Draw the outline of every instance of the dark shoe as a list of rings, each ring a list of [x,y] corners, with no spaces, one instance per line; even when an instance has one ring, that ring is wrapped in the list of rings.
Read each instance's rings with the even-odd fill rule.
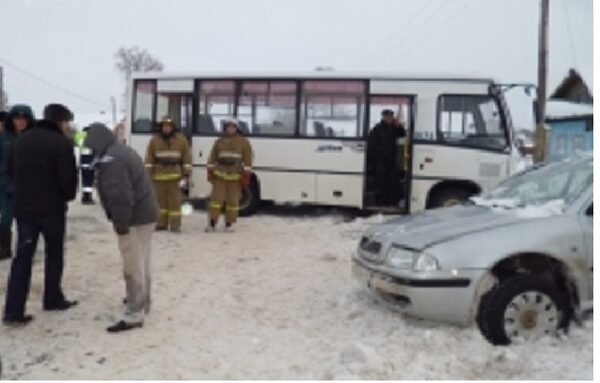
[[[44,304],[44,310],[49,311],[64,311],[69,309],[77,305],[79,301],[72,301],[64,300],[64,301],[57,304],[48,305]]]
[[[122,320],[117,323],[107,328],[107,332],[112,333],[116,333],[130,330],[143,327],[143,322],[133,323],[129,323]]]
[[[156,226],[155,230],[158,231],[166,231],[167,229],[167,227],[160,226]]]
[[[34,316],[30,315],[26,315],[20,314],[18,315],[8,314],[6,315],[5,315],[2,321],[4,325],[9,326],[14,326],[25,325],[32,321]]]
[[[91,205],[95,204],[91,193],[83,193],[81,202],[85,205]]]

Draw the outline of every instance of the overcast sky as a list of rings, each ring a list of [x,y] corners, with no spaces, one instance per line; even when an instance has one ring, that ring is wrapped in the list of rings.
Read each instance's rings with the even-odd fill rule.
[[[114,66],[114,52],[121,46],[140,45],[164,61],[166,71],[237,70],[310,70],[319,65],[331,66],[338,70],[375,70],[417,72],[455,72],[491,75],[502,81],[537,81],[537,37],[540,0],[193,0],[0,0],[0,63],[5,69],[5,83],[10,103],[30,103],[39,114],[45,102],[64,102],[78,112],[93,113],[108,107],[110,96],[121,95],[123,84]],[[592,0],[550,0],[549,86],[554,89],[571,66],[577,68],[592,85],[593,27]],[[34,79],[32,74],[64,89],[60,90]],[[14,65],[30,74],[19,72]]]

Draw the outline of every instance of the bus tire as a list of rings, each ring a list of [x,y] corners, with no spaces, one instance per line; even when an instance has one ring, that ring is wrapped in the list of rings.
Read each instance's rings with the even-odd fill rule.
[[[435,191],[430,200],[429,208],[433,208],[448,207],[460,204],[468,199],[474,194],[470,191],[462,188],[454,187],[444,187]]]
[[[256,213],[260,206],[260,200],[259,189],[256,180],[253,178],[249,186],[244,188],[242,192],[242,198],[240,202],[240,206],[239,215],[243,217],[250,216]]]

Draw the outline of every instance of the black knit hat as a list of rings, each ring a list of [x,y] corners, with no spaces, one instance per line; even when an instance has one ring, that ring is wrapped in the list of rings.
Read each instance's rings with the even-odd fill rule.
[[[44,119],[52,121],[56,123],[66,121],[68,122],[73,120],[73,113],[65,106],[61,104],[48,104],[44,109],[43,116],[44,114]]]

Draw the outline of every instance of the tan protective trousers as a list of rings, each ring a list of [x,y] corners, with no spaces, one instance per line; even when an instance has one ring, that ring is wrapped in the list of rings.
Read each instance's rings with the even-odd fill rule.
[[[209,218],[216,223],[224,206],[225,208],[226,223],[232,224],[236,222],[239,211],[239,203],[242,196],[242,186],[240,181],[227,181],[217,178],[212,181],[212,190],[209,209]]]
[[[181,216],[182,194],[179,185],[179,181],[156,181],[155,179],[154,183],[156,194],[160,208],[160,214],[156,227],[164,229],[179,230],[181,227]]]

